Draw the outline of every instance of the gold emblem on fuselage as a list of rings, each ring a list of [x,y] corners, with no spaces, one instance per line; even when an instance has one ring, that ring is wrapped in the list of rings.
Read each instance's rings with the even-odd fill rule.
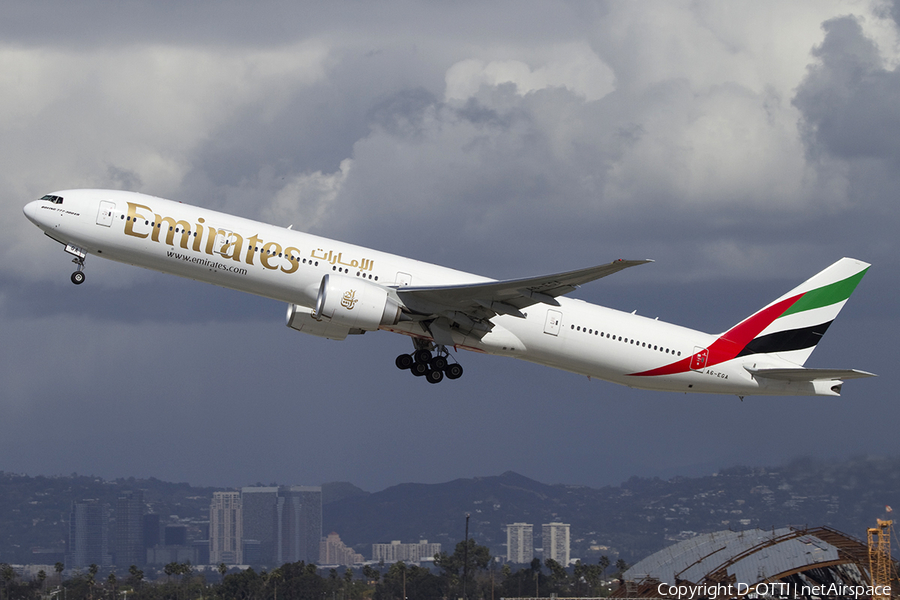
[[[355,290],[349,290],[344,293],[341,301],[341,305],[349,310],[353,309],[358,299],[355,296]]]

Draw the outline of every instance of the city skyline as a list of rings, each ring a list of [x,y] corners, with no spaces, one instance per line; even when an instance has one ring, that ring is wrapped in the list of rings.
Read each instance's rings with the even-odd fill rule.
[[[413,563],[432,562],[442,548],[441,543],[429,543],[426,539],[405,543],[399,540],[371,544],[371,557],[367,558],[344,543],[336,531],[324,536],[321,526],[321,486],[257,486],[243,488],[239,491],[214,491],[211,498],[206,539],[188,539],[186,524],[162,523],[158,514],[145,512],[143,490],[127,490],[118,495],[115,510],[95,500],[75,501],[70,515],[67,562],[80,568],[93,563],[122,567],[185,562],[194,564],[259,565],[268,566],[296,562],[348,565],[370,562],[394,563],[399,561]],[[570,561],[570,524],[552,522],[541,525],[542,556],[567,565]],[[505,526],[507,541],[506,562],[529,563],[534,556],[533,525],[519,522]],[[201,543],[207,548],[206,561],[198,551]],[[106,551],[112,544],[113,552]]]
[[[726,525],[736,528],[779,526],[796,521],[793,514],[801,505],[809,523],[827,525],[856,536],[863,534],[895,492],[890,473],[896,471],[898,459],[861,458],[832,464],[807,460],[761,469],[748,468],[732,469],[702,478],[662,480],[636,479],[612,488],[595,490],[576,486],[542,484],[514,474],[449,482],[438,486],[409,484],[378,494],[354,493],[345,486],[329,486],[323,525],[368,557],[371,544],[392,539],[415,543],[414,531],[428,535],[429,542],[444,541],[446,548],[454,548],[463,535],[463,519],[445,522],[447,510],[462,512],[469,507],[482,511],[470,530],[470,538],[489,547],[493,556],[506,556],[506,525],[525,515],[546,515],[533,523],[571,522],[573,555],[593,564],[600,555],[634,557],[659,548],[653,539],[681,540],[687,536]],[[32,564],[72,563],[62,556],[63,549],[52,541],[66,538],[72,499],[99,498],[95,503],[112,505],[112,523],[117,500],[128,490],[143,490],[150,515],[145,516],[145,530],[170,544],[184,539],[196,550],[195,540],[208,540],[208,510],[213,490],[149,480],[107,482],[87,477],[32,478],[4,473],[0,475],[4,512],[3,528],[15,545],[0,547],[0,562]],[[173,555],[148,559],[158,567],[171,562],[209,563],[209,559]],[[636,521],[646,522],[654,535],[638,541],[624,524]],[[840,487],[822,482],[845,481]],[[635,553],[635,542],[647,551]],[[115,529],[109,528],[110,539],[114,539]],[[66,516],[54,522],[53,515]],[[568,505],[575,511],[559,510]],[[534,544],[541,547],[539,534]],[[667,533],[658,531],[664,523]]]

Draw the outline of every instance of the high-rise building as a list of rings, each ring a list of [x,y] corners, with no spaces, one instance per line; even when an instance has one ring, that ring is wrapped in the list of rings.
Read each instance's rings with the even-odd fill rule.
[[[145,549],[150,549],[160,544],[160,533],[161,529],[160,520],[160,515],[155,513],[151,513],[143,515],[143,533]]]
[[[169,546],[187,546],[187,529],[186,525],[170,524],[165,526],[164,533],[164,545]]]
[[[141,491],[126,491],[117,499],[116,508],[115,546],[115,561],[118,567],[128,567],[132,565],[141,566],[146,563],[146,549],[144,541],[144,528],[143,518],[144,508],[143,495]]]
[[[210,534],[209,547],[211,564],[242,565],[242,529],[241,492],[214,492],[210,510]]]
[[[100,503],[97,499],[73,503],[69,519],[69,531],[65,561],[65,565],[70,568],[83,568],[94,564],[103,567],[112,565],[109,543],[109,505]]]
[[[567,567],[570,557],[570,525],[562,523],[555,522],[542,525],[542,534],[543,556],[545,559],[549,558],[554,560],[564,567]]]
[[[534,557],[533,530],[533,525],[525,523],[515,523],[507,525],[507,561],[513,563],[518,563],[523,564],[530,563]]]
[[[319,562],[326,565],[341,565],[348,566],[361,563],[365,560],[363,556],[344,544],[336,532],[333,532],[320,542],[319,558]]]
[[[398,540],[394,540],[389,544],[373,544],[372,549],[372,560],[390,563],[402,561],[405,562],[413,562],[432,561],[435,555],[441,552],[441,543],[430,543],[426,540],[422,540],[418,543],[402,543]]]
[[[242,487],[243,538],[247,543],[245,547],[252,548],[253,558],[259,560],[258,564],[278,567],[285,563],[303,561],[309,563],[318,563],[322,536],[322,501],[321,486],[273,486],[269,487]]]
[[[281,486],[279,490],[279,496],[276,508],[277,530],[279,537],[276,552],[277,563],[280,565],[285,563],[303,561],[307,563],[315,563],[319,561],[320,542],[322,538],[322,495],[320,486]]]
[[[196,559],[196,564],[205,565],[211,564],[210,557],[210,549],[208,540],[196,540],[190,543],[192,548],[193,548]]]
[[[242,515],[243,523],[242,528],[245,547],[253,546],[255,552],[246,558],[248,564],[258,564],[276,567],[276,559],[277,521],[276,510],[278,502],[278,487],[243,487],[242,492]]]

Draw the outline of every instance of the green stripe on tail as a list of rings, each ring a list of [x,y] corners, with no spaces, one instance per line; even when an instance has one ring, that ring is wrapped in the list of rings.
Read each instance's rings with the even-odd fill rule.
[[[845,279],[807,292],[780,316],[785,316],[834,304],[848,299],[868,269],[868,267],[858,273]]]

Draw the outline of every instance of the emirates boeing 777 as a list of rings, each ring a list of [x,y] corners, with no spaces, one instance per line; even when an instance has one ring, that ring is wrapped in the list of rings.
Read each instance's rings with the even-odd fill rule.
[[[410,336],[415,351],[396,357],[395,365],[433,383],[460,377],[463,369],[449,349],[463,349],[516,358],[636,388],[669,391],[745,395],[840,395],[844,380],[873,375],[853,369],[816,369],[802,366],[870,266],[861,261],[844,257],[721,334],[710,334],[565,297],[578,286],[651,260],[623,260],[567,272],[521,279],[497,280],[177,202],[133,192],[102,190],[68,190],[51,193],[24,206],[25,215],[51,238],[64,246],[78,268],[70,277],[76,285],[85,282],[84,261],[89,254],[287,302],[287,325],[300,332],[336,340],[378,329]]]

